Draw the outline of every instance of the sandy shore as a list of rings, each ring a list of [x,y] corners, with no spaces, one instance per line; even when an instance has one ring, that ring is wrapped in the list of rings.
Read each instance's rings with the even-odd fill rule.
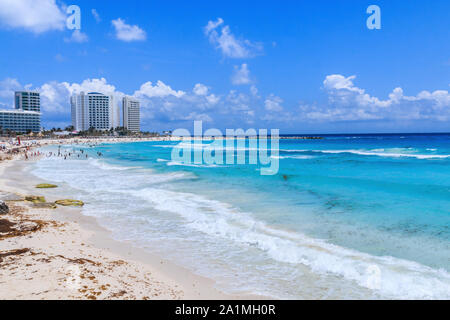
[[[5,201],[10,209],[9,215],[0,215],[0,299],[248,299],[258,298],[250,295],[240,296],[226,295],[215,288],[212,280],[200,277],[183,268],[137,248],[112,240],[110,233],[99,226],[94,218],[83,216],[80,208],[63,207],[59,206],[55,209],[36,208],[33,203],[26,201]],[[36,189],[35,185],[46,181],[40,181],[28,172],[31,161],[16,160],[0,162],[0,192],[7,192],[20,198],[32,195],[45,196],[48,203],[58,200],[52,193],[52,189]]]

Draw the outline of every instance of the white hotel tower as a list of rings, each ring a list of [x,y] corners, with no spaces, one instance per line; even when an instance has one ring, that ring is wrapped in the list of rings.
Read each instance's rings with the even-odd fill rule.
[[[123,126],[127,129],[132,132],[140,132],[140,102],[137,100],[130,97],[124,97],[123,100]]]
[[[29,91],[17,91],[15,94],[15,109],[0,110],[0,126],[1,130],[11,130],[20,133],[35,132],[39,132],[41,129],[40,97],[39,92]]]
[[[72,125],[76,131],[86,131],[93,127],[96,130],[109,130],[120,126],[120,110],[115,105],[113,96],[95,92],[87,93],[82,92],[71,97]]]

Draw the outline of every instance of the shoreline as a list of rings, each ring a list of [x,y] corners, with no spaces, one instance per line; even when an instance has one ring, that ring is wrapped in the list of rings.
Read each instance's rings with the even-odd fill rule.
[[[33,209],[29,203],[6,201],[11,210],[20,213],[1,217],[16,222],[21,220],[38,219],[46,225],[41,230],[16,237],[0,239],[0,256],[13,253],[0,260],[3,271],[0,275],[0,299],[178,299],[207,300],[229,299],[233,300],[248,299],[266,299],[253,294],[231,295],[222,292],[217,289],[213,280],[199,276],[184,268],[153,254],[124,242],[113,240],[111,232],[100,226],[95,217],[83,216],[81,208],[59,207],[52,209]],[[29,172],[30,166],[35,162],[16,159],[0,162],[0,191],[18,194],[23,196],[32,195],[45,196],[48,201],[58,200],[52,193],[52,189],[34,189],[35,185],[43,182]],[[50,268],[58,272],[52,273],[45,272]]]

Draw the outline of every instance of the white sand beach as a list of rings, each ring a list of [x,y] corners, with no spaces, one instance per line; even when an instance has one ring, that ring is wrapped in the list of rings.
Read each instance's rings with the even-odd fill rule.
[[[144,251],[113,240],[109,232],[99,226],[94,218],[83,216],[80,208],[58,206],[54,209],[41,207],[50,205],[34,204],[28,201],[21,201],[27,196],[45,196],[47,204],[59,200],[52,195],[52,189],[35,189],[36,184],[45,182],[39,180],[28,173],[27,169],[33,160],[25,161],[20,153],[14,156],[2,157],[13,159],[0,161],[0,194],[9,208],[9,214],[0,215],[0,299],[146,299],[229,299],[256,298],[252,296],[229,296],[217,290],[213,281],[198,276],[183,268]],[[67,144],[73,141],[40,140],[39,145],[63,143]],[[94,142],[118,142],[114,139],[102,139]],[[83,141],[90,144],[95,141]]]

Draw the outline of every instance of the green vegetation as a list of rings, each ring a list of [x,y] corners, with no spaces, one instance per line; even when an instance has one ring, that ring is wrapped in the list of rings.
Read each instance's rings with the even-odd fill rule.
[[[52,188],[56,188],[58,187],[57,185],[42,183],[44,184],[39,184],[35,187],[37,188],[44,189]]]
[[[63,206],[77,206],[79,207],[84,206],[84,202],[83,202],[79,200],[65,199],[63,200],[58,200],[54,202],[57,204]]]
[[[46,201],[45,197],[41,196],[26,196],[25,199],[25,201],[28,201],[34,203],[45,203]]]

